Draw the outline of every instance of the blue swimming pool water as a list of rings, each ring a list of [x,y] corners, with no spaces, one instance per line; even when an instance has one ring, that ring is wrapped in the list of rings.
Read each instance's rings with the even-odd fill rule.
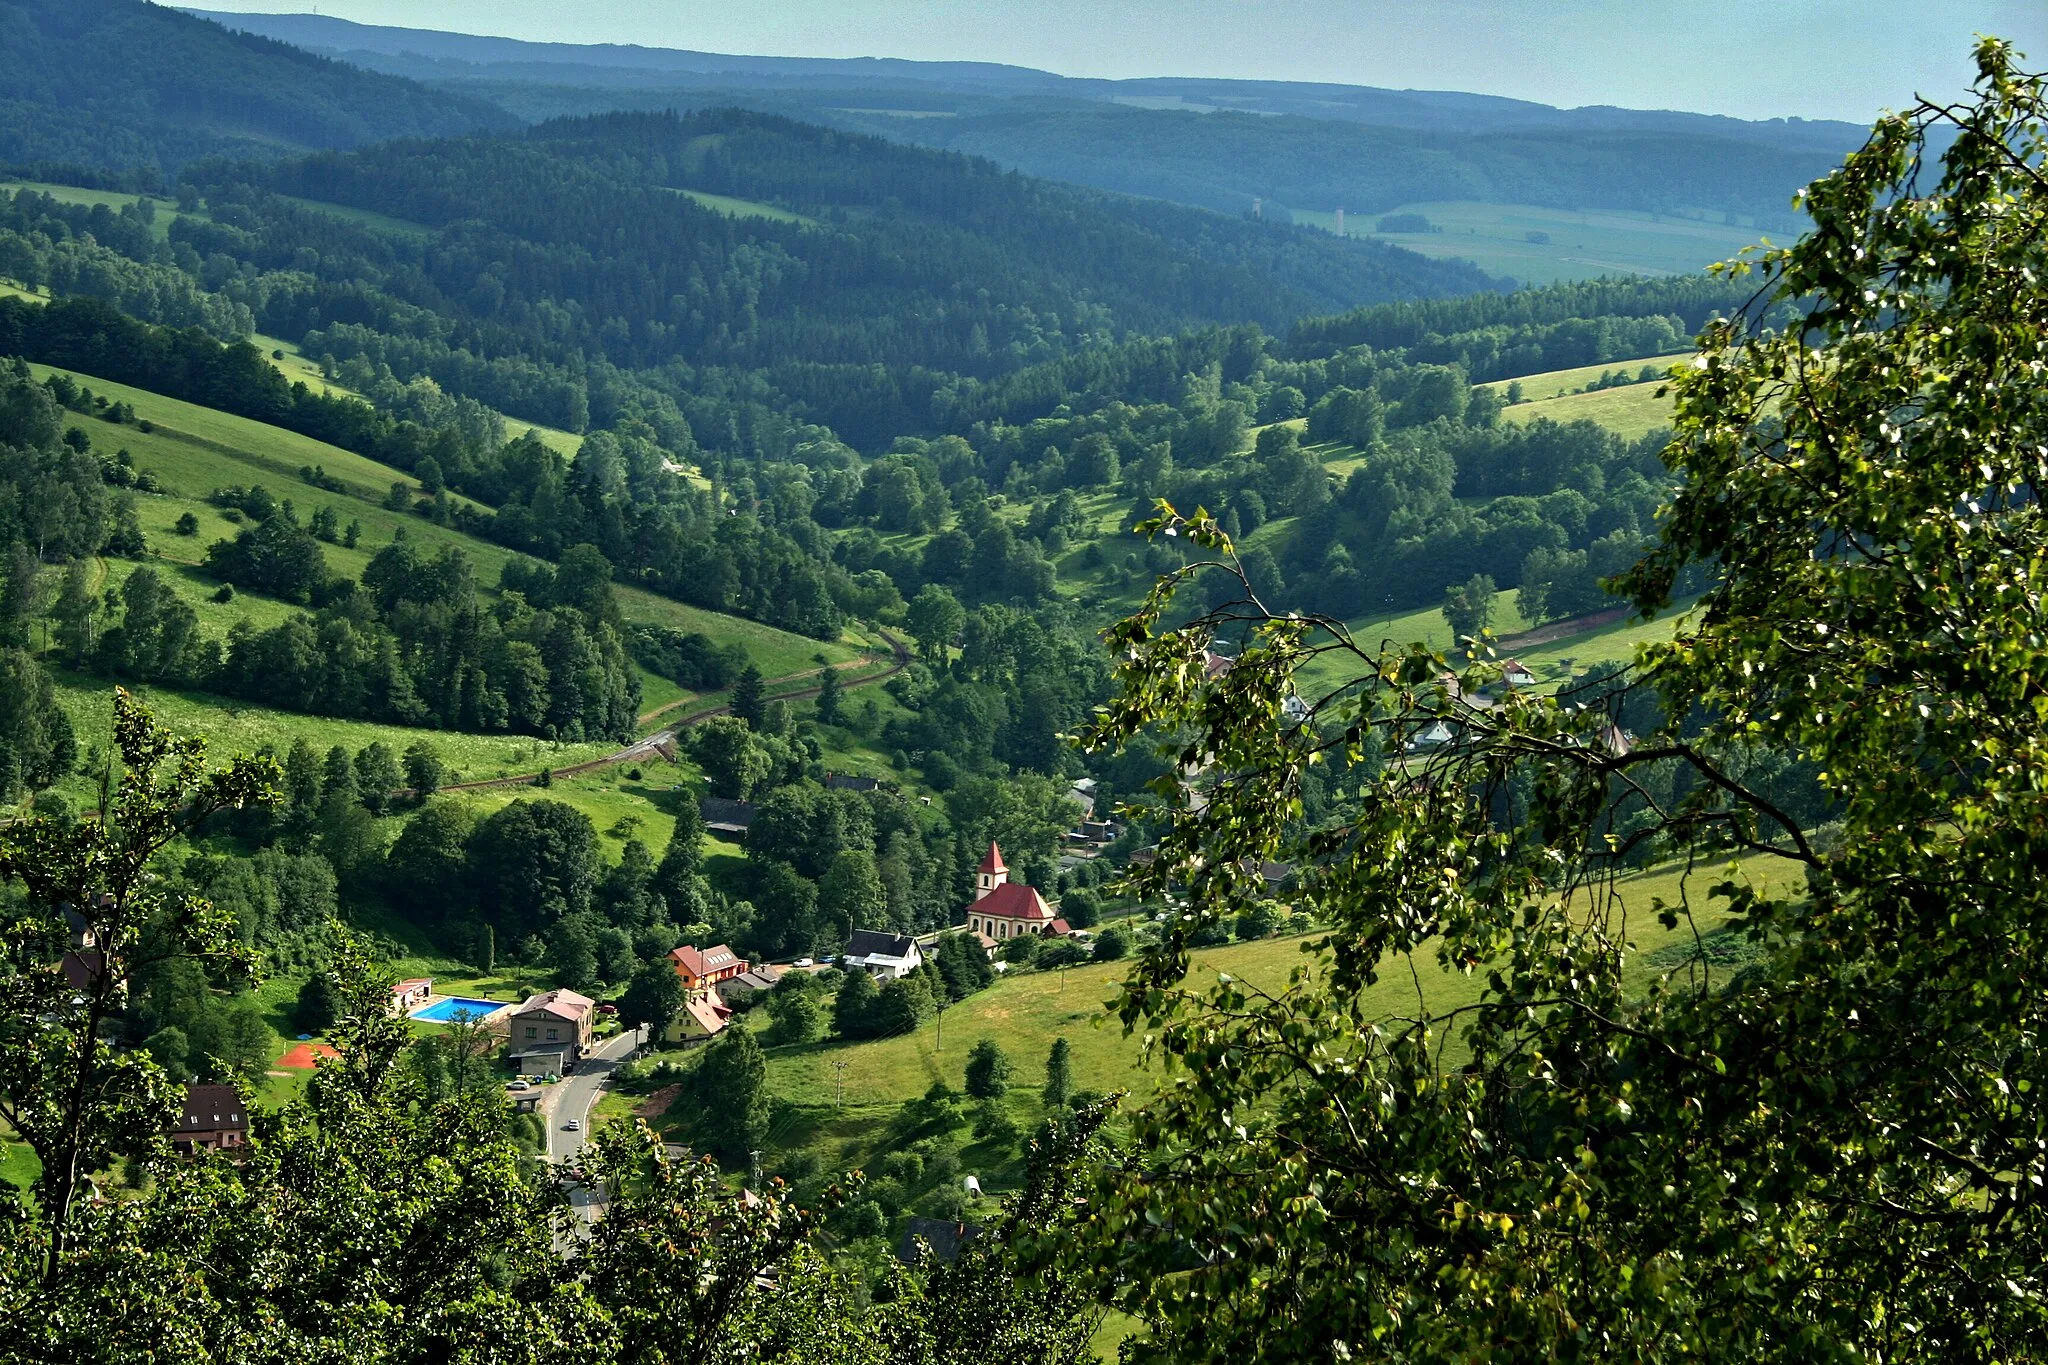
[[[426,1022],[453,1022],[458,1016],[481,1018],[505,1007],[506,1002],[460,997],[447,997],[412,1012],[410,1018]]]

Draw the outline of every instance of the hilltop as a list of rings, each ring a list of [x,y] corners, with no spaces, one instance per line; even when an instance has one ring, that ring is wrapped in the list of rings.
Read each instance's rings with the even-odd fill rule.
[[[352,146],[395,137],[442,135],[512,125],[516,120],[483,99],[373,72],[142,0],[4,0],[0,13],[0,162],[120,173],[154,187],[189,162],[209,156],[271,156],[319,148]]]

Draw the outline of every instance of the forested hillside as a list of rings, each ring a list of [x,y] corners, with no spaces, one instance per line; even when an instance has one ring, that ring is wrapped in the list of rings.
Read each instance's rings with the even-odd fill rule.
[[[481,98],[427,89],[411,81],[373,73],[140,0],[5,0],[0,3],[0,164],[68,168],[150,187],[165,182],[182,164],[210,155],[269,156],[296,150],[357,145],[394,137],[449,134],[509,125],[511,118]]]

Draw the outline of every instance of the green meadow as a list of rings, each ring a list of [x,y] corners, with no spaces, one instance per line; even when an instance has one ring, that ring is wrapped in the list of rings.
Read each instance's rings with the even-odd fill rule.
[[[1406,204],[1382,213],[1346,214],[1346,234],[1366,237],[1434,257],[1467,259],[1487,272],[1535,285],[1619,275],[1670,275],[1691,273],[1733,256],[1760,239],[1755,227],[1719,221],[1721,215],[1681,216],[1614,210],[1575,210],[1467,201],[1433,201]],[[1421,214],[1442,232],[1381,234],[1375,231],[1380,218],[1396,214]],[[1333,212],[1294,210],[1296,220],[1334,230]]]

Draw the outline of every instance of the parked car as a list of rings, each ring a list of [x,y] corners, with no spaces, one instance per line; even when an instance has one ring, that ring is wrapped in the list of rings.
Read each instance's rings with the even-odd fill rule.
[[[511,1091],[521,1092],[533,1089],[532,1083],[524,1078],[519,1078],[507,1083],[506,1088]]]
[[[571,1118],[563,1125],[565,1131],[575,1132],[581,1130],[581,1123],[579,1119]]]
[[[795,960],[793,966],[799,968],[808,968],[815,965],[813,957],[802,957]]]
[[[609,1002],[605,1002],[597,1005],[597,1012],[602,1015],[614,1016],[618,1014],[619,1010],[616,1004]]]

